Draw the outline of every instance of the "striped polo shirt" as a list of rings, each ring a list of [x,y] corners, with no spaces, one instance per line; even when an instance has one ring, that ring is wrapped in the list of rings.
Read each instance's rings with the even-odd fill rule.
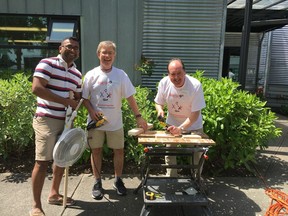
[[[68,68],[67,63],[62,59],[61,55],[56,56],[58,57],[54,57],[42,59],[36,67],[33,76],[42,78],[48,81],[46,88],[50,89],[53,93],[65,98],[69,98],[69,91],[77,92],[81,92],[82,88],[82,76],[81,72],[76,69],[76,64],[75,66],[74,62],[72,67]],[[65,120],[66,108],[63,104],[53,102],[37,97],[37,103],[36,116],[44,116],[62,120]]]

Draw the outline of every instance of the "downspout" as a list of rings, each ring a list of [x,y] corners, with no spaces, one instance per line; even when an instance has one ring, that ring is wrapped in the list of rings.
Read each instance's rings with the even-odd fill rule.
[[[271,52],[272,36],[272,32],[270,32],[272,31],[268,32],[268,38],[267,51],[266,60],[264,76],[264,86],[263,93],[264,97],[266,97],[268,82],[268,77],[270,68],[271,60]]]
[[[254,89],[256,92],[259,86],[259,69],[261,54],[262,49],[262,45],[264,37],[265,34],[263,33],[261,33],[261,37],[259,42],[258,45],[258,52],[257,59],[256,70],[255,79],[256,83],[255,84],[255,89]]]
[[[245,88],[246,81],[247,65],[248,59],[249,43],[250,35],[251,23],[252,11],[252,7],[253,3],[252,0],[246,0],[244,22],[242,30],[241,46],[240,53],[239,72],[239,77],[240,87],[243,91]]]
[[[222,77],[223,61],[224,56],[225,40],[226,27],[227,11],[227,0],[224,0],[223,3],[223,16],[221,26],[221,34],[220,49],[220,53],[219,66],[218,75],[218,79],[219,81]]]

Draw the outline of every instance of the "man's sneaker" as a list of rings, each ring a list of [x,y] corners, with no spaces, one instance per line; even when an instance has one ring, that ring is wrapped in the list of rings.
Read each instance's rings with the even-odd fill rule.
[[[116,189],[118,195],[122,196],[126,195],[127,191],[126,187],[125,187],[123,182],[119,177],[118,180],[115,182],[114,183],[113,188]]]
[[[92,190],[92,197],[97,200],[101,200],[102,199],[104,195],[103,194],[102,182],[100,181],[99,181],[95,183]]]

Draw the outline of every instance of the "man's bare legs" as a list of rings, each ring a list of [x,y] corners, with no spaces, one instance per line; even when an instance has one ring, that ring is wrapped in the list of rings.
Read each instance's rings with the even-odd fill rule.
[[[52,184],[49,196],[48,197],[48,201],[51,198],[58,198],[60,195],[59,190],[60,186],[64,171],[65,168],[60,167],[53,165],[53,175]]]
[[[43,212],[41,201],[41,195],[45,179],[48,166],[48,161],[36,161],[32,172],[32,184],[33,202],[32,212]]]
[[[103,198],[103,191],[101,177],[102,158],[102,148],[94,148],[96,149],[92,149],[91,159],[91,163],[93,174],[95,178],[95,183],[92,190],[92,197],[97,200],[99,200]]]
[[[113,160],[114,162],[114,166],[115,178],[120,177],[122,176],[124,161],[124,149],[115,149],[113,150],[114,152],[114,156]]]
[[[102,159],[102,148],[94,148],[96,149],[92,149],[91,160],[91,164],[94,176],[96,180],[101,178]]]
[[[102,148],[95,148],[97,149],[92,149],[91,162],[93,173],[95,177],[95,179],[100,179],[101,177],[100,172],[101,174],[102,160]],[[114,154],[113,160],[114,162],[114,167],[115,177],[121,177],[123,171],[124,159],[124,149],[115,149],[113,150]],[[93,159],[92,157],[93,155]]]

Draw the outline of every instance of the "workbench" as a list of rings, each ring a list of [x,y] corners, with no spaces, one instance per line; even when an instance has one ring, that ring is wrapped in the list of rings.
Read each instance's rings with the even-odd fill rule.
[[[174,136],[164,131],[147,131],[144,133],[138,134],[138,144],[143,145],[145,154],[141,170],[141,182],[134,192],[136,194],[141,187],[143,190],[143,196],[144,204],[141,211],[140,216],[148,216],[153,206],[170,205],[179,206],[183,206],[187,205],[200,207],[203,211],[203,215],[212,215],[208,206],[209,202],[202,185],[201,173],[208,149],[216,143],[204,133],[196,132],[179,136]],[[162,157],[167,155],[176,156],[183,156],[192,158],[191,164],[183,165],[152,164],[150,160],[154,157]],[[190,170],[191,175],[183,177],[172,177],[152,175],[150,173],[150,169],[154,167],[167,168],[186,169]],[[194,163],[193,157],[197,151],[201,155],[198,164]],[[166,144],[170,144],[170,147],[166,147]]]

